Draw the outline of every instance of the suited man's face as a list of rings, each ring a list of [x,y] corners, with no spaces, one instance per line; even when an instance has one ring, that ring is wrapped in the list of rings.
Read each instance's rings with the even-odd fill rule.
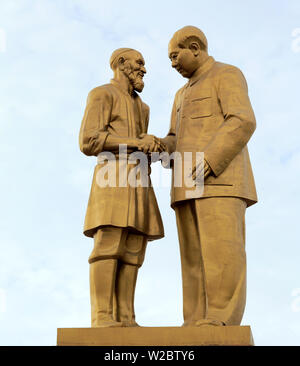
[[[172,67],[176,69],[182,76],[186,78],[190,78],[199,66],[196,57],[190,48],[185,48],[181,45],[178,44],[176,40],[172,39],[169,44],[169,57],[172,63]]]

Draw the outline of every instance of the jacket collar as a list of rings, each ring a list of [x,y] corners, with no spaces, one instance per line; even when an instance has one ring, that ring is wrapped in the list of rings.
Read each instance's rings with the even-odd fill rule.
[[[190,86],[194,85],[201,77],[202,75],[212,68],[212,67],[215,62],[214,58],[211,56],[208,57],[208,58],[200,68],[196,70],[196,71],[190,79],[187,85]]]

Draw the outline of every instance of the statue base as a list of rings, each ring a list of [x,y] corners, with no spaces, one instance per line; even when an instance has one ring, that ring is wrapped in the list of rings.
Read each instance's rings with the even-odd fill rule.
[[[254,343],[250,326],[203,326],[199,327],[139,327],[105,328],[58,328],[57,335],[57,345],[60,346],[253,346]]]

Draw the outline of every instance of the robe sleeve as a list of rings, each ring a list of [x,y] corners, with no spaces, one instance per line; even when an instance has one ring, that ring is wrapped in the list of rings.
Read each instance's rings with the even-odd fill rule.
[[[105,88],[101,87],[92,90],[88,95],[86,108],[82,122],[79,137],[79,141],[80,149],[85,155],[92,156],[92,155],[97,156],[103,149],[107,137],[109,133],[107,129],[110,121],[113,100],[112,96]]]
[[[144,103],[142,105],[143,118],[144,117],[143,129],[142,133],[146,133],[146,135],[148,131],[149,119],[150,113],[150,109],[148,105]]]

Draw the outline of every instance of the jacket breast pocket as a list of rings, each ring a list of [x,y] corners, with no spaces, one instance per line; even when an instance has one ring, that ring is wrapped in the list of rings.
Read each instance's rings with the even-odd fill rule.
[[[202,96],[204,97],[195,98],[191,100],[190,108],[191,108],[190,118],[194,119],[208,117],[212,116],[212,100],[211,96]]]

